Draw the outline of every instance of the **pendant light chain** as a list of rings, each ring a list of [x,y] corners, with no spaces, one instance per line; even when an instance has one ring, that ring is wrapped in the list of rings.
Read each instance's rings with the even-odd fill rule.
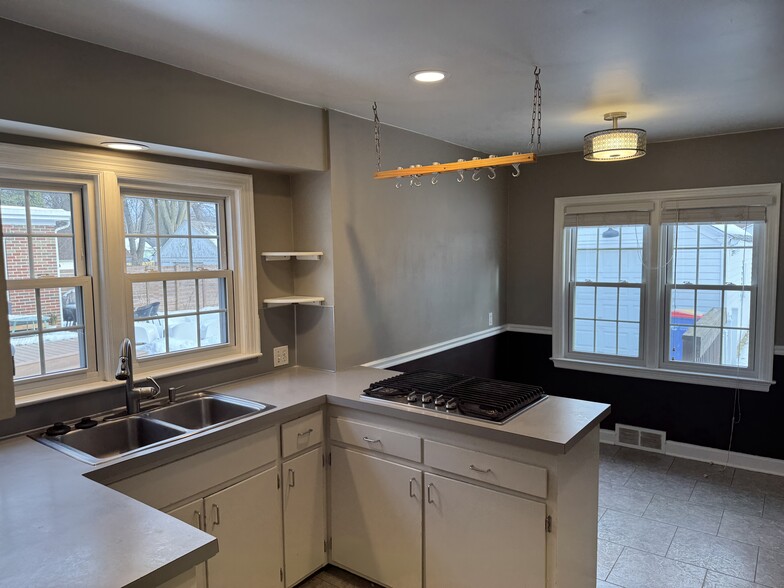
[[[541,93],[541,87],[539,77],[541,70],[537,65],[534,70],[535,80],[532,109],[531,135],[529,145],[529,150],[538,154],[541,147],[541,108],[542,104]],[[536,143],[533,142],[536,135]]]
[[[378,115],[377,104],[374,100],[372,107],[373,112],[374,116],[374,129],[375,147],[377,159],[377,171],[380,172],[381,170],[381,154],[380,131],[380,121]]]

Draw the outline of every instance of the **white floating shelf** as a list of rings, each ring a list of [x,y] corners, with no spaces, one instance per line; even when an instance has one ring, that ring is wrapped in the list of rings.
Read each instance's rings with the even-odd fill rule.
[[[269,306],[297,304],[303,304],[320,305],[325,301],[325,297],[311,296],[286,296],[282,297],[264,299],[263,303]]]
[[[289,260],[293,257],[299,260],[308,260],[313,261],[321,259],[323,255],[323,251],[282,251],[280,252],[262,252],[261,255],[268,261],[285,261]]]

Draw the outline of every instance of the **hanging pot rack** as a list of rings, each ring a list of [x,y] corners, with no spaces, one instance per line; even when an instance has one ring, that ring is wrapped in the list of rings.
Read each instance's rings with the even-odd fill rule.
[[[488,178],[493,180],[496,176],[495,169],[499,167],[512,166],[514,170],[512,176],[517,178],[520,174],[519,165],[535,163],[541,146],[541,88],[539,77],[541,70],[538,66],[534,68],[535,81],[533,99],[531,125],[531,136],[529,144],[530,152],[524,153],[514,152],[510,155],[501,156],[491,155],[485,158],[475,157],[469,160],[459,159],[455,162],[445,163],[434,162],[428,165],[415,164],[406,168],[401,166],[396,169],[381,171],[381,160],[380,123],[376,101],[372,105],[374,117],[374,133],[377,161],[377,170],[374,174],[374,179],[396,179],[396,187],[400,188],[402,184],[401,180],[405,177],[410,179],[410,186],[420,186],[422,176],[431,175],[431,183],[436,184],[440,174],[457,172],[458,176],[457,181],[461,183],[464,179],[464,171],[473,171],[472,180],[477,181],[482,178],[478,171],[483,168],[488,168]]]

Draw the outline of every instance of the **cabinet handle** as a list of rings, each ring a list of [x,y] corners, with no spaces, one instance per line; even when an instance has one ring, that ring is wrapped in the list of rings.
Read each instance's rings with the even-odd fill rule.
[[[491,473],[491,468],[483,469],[477,467],[472,464],[470,466],[469,464],[469,469],[475,472],[482,473]]]
[[[434,486],[432,482],[427,485],[427,502],[432,504],[434,502],[431,498],[431,490]]]
[[[288,486],[290,487],[294,487],[295,485],[295,473],[293,469],[288,469]]]
[[[202,528],[202,515],[200,510],[194,510],[194,515],[196,519],[197,523],[197,528],[201,530]]]
[[[365,436],[364,435],[363,439],[365,442],[372,443],[381,443],[381,440],[379,439],[375,439]]]
[[[220,525],[220,511],[219,506],[215,503],[212,504],[212,509],[215,514],[215,520],[212,525]]]
[[[409,496],[412,498],[416,498],[415,493],[414,495],[413,485],[416,479],[413,476],[409,481]]]
[[[303,436],[310,435],[314,430],[311,428],[309,428],[309,429],[303,432],[301,432],[297,434],[298,438]]]

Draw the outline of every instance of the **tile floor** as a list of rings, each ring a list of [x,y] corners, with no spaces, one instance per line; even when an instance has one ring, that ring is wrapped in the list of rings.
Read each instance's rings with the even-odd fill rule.
[[[598,539],[597,588],[784,588],[784,477],[730,468],[603,444],[601,448]],[[298,588],[370,588],[375,585],[331,565],[300,584]]]

